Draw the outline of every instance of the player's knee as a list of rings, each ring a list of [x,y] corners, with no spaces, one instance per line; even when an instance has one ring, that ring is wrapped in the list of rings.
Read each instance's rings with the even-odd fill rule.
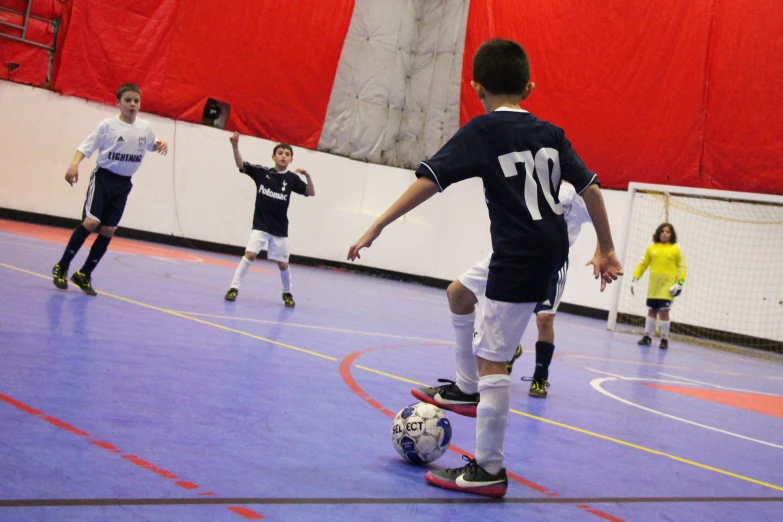
[[[95,232],[99,229],[100,225],[100,222],[94,219],[88,217],[83,220],[83,221],[82,225],[91,232]]]
[[[285,262],[278,262],[277,264],[280,271],[285,271],[289,269],[289,263]]]
[[[114,234],[116,230],[116,227],[115,227],[104,226],[100,228],[100,234],[104,236],[109,238],[113,237]]]
[[[539,330],[552,330],[554,322],[554,314],[544,313],[540,313],[536,315],[536,320],[537,326]]]
[[[456,280],[447,287],[447,297],[451,311],[455,313],[469,313],[474,309],[477,302],[476,296],[466,287],[460,282],[460,281]]]
[[[248,252],[250,251],[246,252],[244,256],[247,260],[252,262],[253,261],[255,260],[257,256],[256,255],[254,252]]]

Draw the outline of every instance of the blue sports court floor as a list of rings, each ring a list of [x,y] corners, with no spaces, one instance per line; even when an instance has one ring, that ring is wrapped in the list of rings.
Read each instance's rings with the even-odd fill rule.
[[[443,290],[333,270],[291,265],[296,309],[283,308],[276,265],[256,261],[234,304],[222,300],[239,258],[115,238],[93,278],[99,297],[88,297],[72,285],[64,292],[54,288],[49,274],[71,231],[0,220],[0,521],[113,521],[370,520],[617,521],[766,521],[783,520],[783,362],[672,341],[669,351],[637,347],[636,336],[606,332],[604,322],[559,313],[549,398],[531,399],[519,377],[533,373],[535,327],[529,328],[524,340],[525,352],[512,373],[512,408],[506,446],[506,464],[511,476],[508,495],[500,501],[438,489],[424,483],[425,469],[404,463],[391,446],[391,416],[413,400],[409,388],[453,377],[452,334]],[[448,413],[454,432],[451,450],[431,466],[456,468],[474,447],[474,420]],[[79,268],[88,248],[83,248],[72,267]]]

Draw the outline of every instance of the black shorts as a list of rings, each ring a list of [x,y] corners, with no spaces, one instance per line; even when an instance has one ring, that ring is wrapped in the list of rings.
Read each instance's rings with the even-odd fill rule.
[[[133,186],[130,177],[118,175],[108,170],[98,167],[93,172],[89,183],[82,219],[89,217],[100,222],[102,226],[114,227],[118,225],[123,214],[128,196]]]
[[[647,299],[646,304],[650,309],[659,311],[660,310],[667,310],[671,308],[672,301],[665,299]]]
[[[568,258],[557,270],[552,272],[549,279],[549,285],[547,297],[544,301],[537,303],[534,314],[543,313],[555,314],[560,303],[566,280],[568,267]]]

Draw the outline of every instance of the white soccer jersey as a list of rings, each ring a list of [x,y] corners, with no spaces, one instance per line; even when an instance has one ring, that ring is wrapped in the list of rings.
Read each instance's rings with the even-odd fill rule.
[[[137,171],[147,151],[152,151],[155,143],[155,135],[150,123],[146,120],[138,119],[132,124],[126,123],[116,117],[102,121],[95,130],[81,144],[77,149],[89,158],[95,150],[99,151],[97,166],[119,175],[130,177]]]
[[[579,235],[583,224],[591,222],[585,203],[582,197],[576,194],[574,187],[569,183],[561,183],[558,194],[558,196],[566,223],[569,241],[569,247],[573,246]]]

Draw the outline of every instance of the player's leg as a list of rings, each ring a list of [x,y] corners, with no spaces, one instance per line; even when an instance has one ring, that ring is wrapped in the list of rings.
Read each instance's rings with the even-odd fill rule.
[[[235,301],[238,295],[239,289],[244,278],[252,263],[256,258],[264,244],[265,240],[262,231],[256,230],[252,230],[249,239],[244,256],[241,259],[236,270],[230,287],[225,295],[224,299],[228,301]]]
[[[96,168],[91,175],[83,208],[83,222],[74,229],[61,258],[54,266],[52,270],[54,285],[60,289],[66,289],[68,285],[67,280],[68,271],[72,260],[90,234],[97,231],[100,225],[100,217],[102,213],[105,200],[104,188],[103,184],[96,181]]]
[[[647,299],[648,312],[645,321],[644,336],[636,343],[641,346],[649,346],[652,342],[652,335],[655,329],[655,325],[657,316],[658,306],[657,300],[653,299]]]
[[[276,261],[280,272],[282,287],[282,299],[286,307],[294,307],[295,303],[291,291],[291,277],[289,267],[289,241],[287,237],[270,236],[268,240],[268,259]]]
[[[479,378],[476,358],[473,352],[473,340],[475,329],[477,296],[483,296],[486,285],[489,261],[489,257],[474,266],[449,285],[447,295],[455,337],[456,382],[446,379],[437,379],[446,384],[435,387],[413,388],[411,394],[418,399],[462,415],[475,417],[477,404],[479,400],[478,387]]]
[[[668,349],[668,340],[671,322],[670,321],[669,311],[671,306],[671,301],[667,301],[660,309],[658,313],[658,316],[660,320],[660,325],[661,339],[659,347],[661,349]]]
[[[544,301],[537,303],[535,309],[538,338],[536,345],[536,364],[529,391],[529,395],[545,399],[547,395],[549,371],[555,348],[554,341],[555,336],[554,329],[554,318],[560,303],[564,289],[568,270],[568,259],[557,270],[553,271],[550,277],[547,297]]]
[[[479,331],[476,343],[476,353],[479,370],[479,391],[481,398],[477,409],[476,458],[461,468],[432,471],[426,474],[427,482],[437,486],[477,494],[496,497],[505,495],[508,483],[504,465],[504,445],[510,402],[510,379],[506,371],[506,362],[511,358],[535,308],[535,303],[507,303],[486,299],[482,328]]]

